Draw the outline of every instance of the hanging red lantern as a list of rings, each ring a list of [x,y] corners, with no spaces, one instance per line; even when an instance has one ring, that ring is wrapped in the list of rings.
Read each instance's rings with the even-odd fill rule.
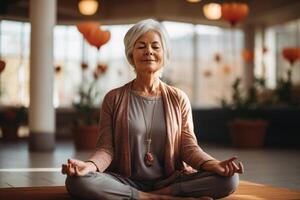
[[[242,54],[243,59],[245,62],[249,62],[253,61],[254,57],[254,55],[253,51],[249,50],[248,51],[247,49],[243,51]]]
[[[102,36],[100,40],[101,40],[102,45],[101,46],[105,44],[109,41],[111,36],[110,31],[103,31],[102,34]]]
[[[62,70],[62,67],[60,65],[56,65],[58,66],[55,66],[55,72],[56,74],[60,74]]]
[[[221,55],[218,53],[217,52],[214,56],[214,58],[215,62],[220,63],[222,58],[221,59]]]
[[[88,64],[83,62],[81,64],[81,68],[82,70],[86,70],[88,68]]]
[[[262,49],[262,51],[263,55],[267,53],[268,52],[268,48],[264,46]]]
[[[207,77],[208,78],[212,76],[212,74],[211,70],[207,69],[208,70],[204,70],[203,73],[204,77]]]
[[[0,60],[0,75],[2,73],[5,68],[6,64],[7,63],[3,60]]]
[[[299,59],[300,59],[300,48],[294,47],[287,47],[289,48],[285,48],[282,50],[282,54],[285,59],[289,61],[292,66],[293,64],[293,63]]]
[[[90,45],[94,46],[99,50],[101,46],[102,46],[108,42],[110,38],[110,32],[108,31],[102,31],[102,30],[98,28],[96,29],[91,30],[86,38]]]
[[[94,29],[98,29],[100,27],[100,23],[96,22],[82,22],[84,23],[79,23],[76,25],[79,32],[82,33],[85,38],[89,35],[90,31],[92,31]]]
[[[223,66],[223,72],[226,76],[227,75],[231,73],[231,67],[227,65]]]
[[[106,64],[98,64],[97,67],[97,71],[98,69],[99,73],[103,74],[107,71],[107,67],[108,68]]]
[[[248,15],[249,11],[248,5],[244,3],[223,3],[221,8],[222,14],[222,18],[230,22],[231,26],[235,26],[239,21],[241,21]]]

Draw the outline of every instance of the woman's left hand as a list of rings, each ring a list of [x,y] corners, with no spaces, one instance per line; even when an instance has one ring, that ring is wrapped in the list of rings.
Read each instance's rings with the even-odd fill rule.
[[[214,172],[222,176],[231,176],[235,173],[240,173],[241,175],[244,171],[243,164],[240,162],[239,161],[237,165],[234,161],[238,158],[236,157],[235,156],[223,161],[213,160],[206,162],[202,167],[203,169]]]

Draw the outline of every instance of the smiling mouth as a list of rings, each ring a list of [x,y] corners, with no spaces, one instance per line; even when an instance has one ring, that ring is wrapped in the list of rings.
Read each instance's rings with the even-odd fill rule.
[[[155,62],[155,60],[142,60],[142,62]]]

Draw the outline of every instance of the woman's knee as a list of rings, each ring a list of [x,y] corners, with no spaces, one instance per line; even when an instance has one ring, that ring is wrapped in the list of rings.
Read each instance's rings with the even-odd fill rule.
[[[95,199],[98,197],[100,190],[96,190],[95,192],[93,181],[95,175],[91,174],[88,174],[84,176],[67,176],[65,183],[66,188],[69,194],[73,197],[81,199]],[[98,185],[100,184],[99,181],[99,177],[98,180]]]
[[[72,176],[67,176],[65,183],[66,188],[68,192],[72,197],[79,198],[85,198],[81,195],[85,194],[81,191],[86,189],[84,188],[87,187],[88,183],[87,185],[86,177]]]
[[[222,198],[227,196],[233,193],[237,188],[239,184],[239,176],[236,172],[233,176],[229,177],[222,177],[219,184],[218,191],[218,197],[215,198]]]

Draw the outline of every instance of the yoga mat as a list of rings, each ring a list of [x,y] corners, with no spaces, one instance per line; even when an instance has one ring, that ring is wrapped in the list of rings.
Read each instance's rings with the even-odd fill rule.
[[[236,192],[228,197],[227,197],[222,200],[284,200],[300,200],[300,192],[287,189],[283,188],[277,188],[270,186],[255,183],[246,181],[241,181],[239,186]],[[44,187],[27,187],[5,188],[0,188],[0,200],[28,200],[26,199],[35,200],[71,200],[64,186],[48,186]]]

